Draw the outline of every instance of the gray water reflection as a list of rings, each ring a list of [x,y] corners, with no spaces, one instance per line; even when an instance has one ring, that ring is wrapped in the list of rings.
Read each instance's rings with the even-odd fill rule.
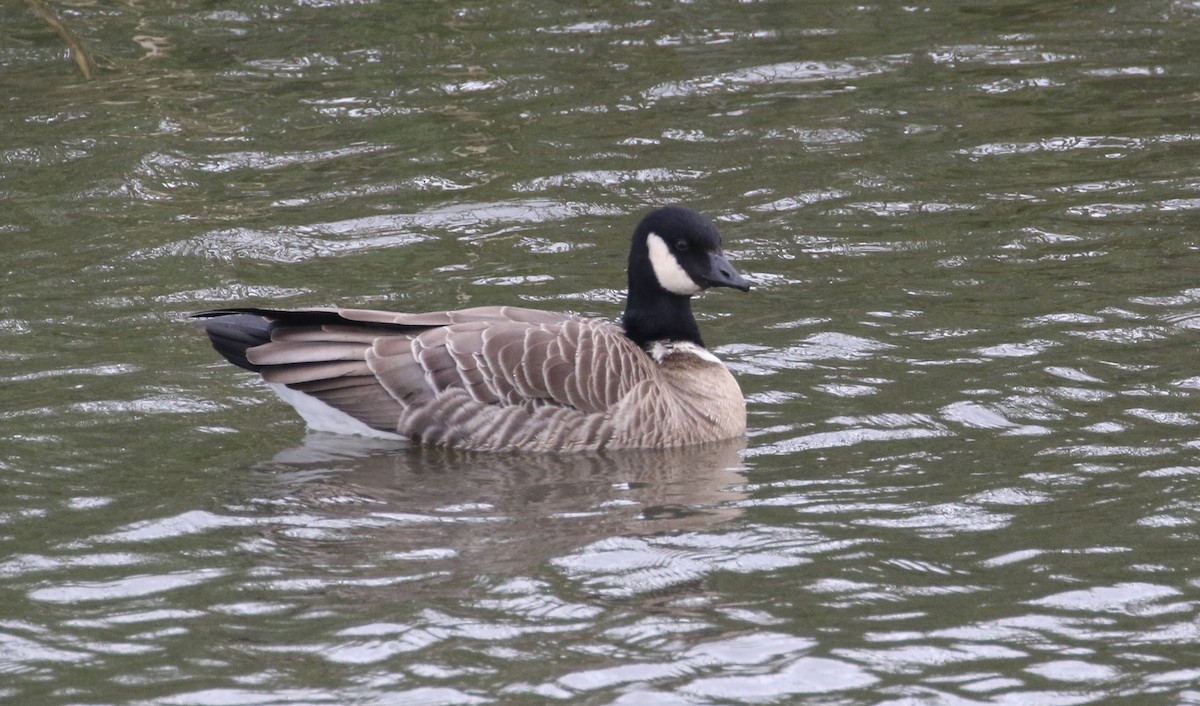
[[[303,446],[283,452],[262,467],[272,478],[269,496],[251,500],[251,507],[279,511],[280,531],[274,541],[289,546],[293,555],[303,541],[346,543],[358,562],[379,552],[421,565],[496,574],[531,570],[548,560],[603,537],[703,530],[734,518],[744,479],[740,473],[742,440],[677,450],[563,457],[469,454],[417,448],[399,452],[382,444],[375,453],[366,453],[362,440],[311,433]],[[257,523],[273,524],[274,519],[258,518]]]

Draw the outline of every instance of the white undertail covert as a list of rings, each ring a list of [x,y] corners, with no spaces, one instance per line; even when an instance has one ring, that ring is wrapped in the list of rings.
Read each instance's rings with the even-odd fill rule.
[[[268,383],[269,387],[284,401],[291,405],[313,431],[318,431],[382,439],[404,439],[400,435],[375,429],[313,396],[277,383]]]

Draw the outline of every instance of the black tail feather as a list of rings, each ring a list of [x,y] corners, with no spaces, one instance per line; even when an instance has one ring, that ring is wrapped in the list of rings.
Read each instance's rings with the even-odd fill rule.
[[[250,362],[246,355],[247,349],[270,342],[273,323],[259,315],[244,313],[217,315],[205,323],[205,329],[215,350],[231,363],[245,369],[257,372],[261,372],[261,367]]]
[[[282,327],[345,326],[391,332],[413,333],[428,329],[432,326],[384,322],[360,321],[346,318],[335,311],[309,310],[288,310],[257,308],[225,308],[199,312],[191,315],[192,318],[208,319],[205,323],[205,328],[215,350],[236,366],[256,372],[261,372],[263,368],[250,362],[245,354],[248,349],[271,341],[271,334],[274,329]]]

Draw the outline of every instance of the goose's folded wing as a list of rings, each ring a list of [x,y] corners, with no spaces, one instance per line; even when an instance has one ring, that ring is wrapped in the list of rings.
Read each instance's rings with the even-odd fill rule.
[[[405,406],[384,387],[366,362],[368,351],[381,339],[406,342],[426,331],[465,322],[530,320],[535,321],[562,316],[539,311],[501,307],[483,307],[451,312],[405,313],[357,309],[320,308],[299,310],[254,308],[216,309],[194,315],[206,320],[205,328],[216,350],[236,365],[260,373],[266,381],[303,392],[378,430],[393,432]],[[424,381],[414,380],[419,389]]]
[[[511,307],[484,307],[448,312],[408,314],[368,310],[324,309],[293,311],[258,309],[219,310],[201,315],[215,318],[207,327],[216,347],[232,361],[240,352],[242,366],[259,372],[267,382],[281,384],[307,394],[383,432],[397,430],[397,422],[405,413],[424,408],[435,417],[453,413],[449,408],[465,399],[495,410],[519,408],[528,412],[554,406],[587,414],[606,412],[631,389],[654,374],[651,360],[614,325],[551,312]],[[232,323],[258,320],[257,328]]]
[[[475,401],[502,407],[532,407],[551,405],[571,408],[587,413],[605,412],[619,401],[629,390],[652,374],[650,359],[616,327],[598,321],[560,317],[544,322],[514,321],[475,321],[430,329],[411,339],[381,337],[366,354],[366,361],[382,386],[404,405],[427,404],[449,391],[461,388]]]

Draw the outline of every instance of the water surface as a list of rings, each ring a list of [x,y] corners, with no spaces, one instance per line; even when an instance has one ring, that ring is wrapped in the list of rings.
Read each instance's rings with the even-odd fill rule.
[[[0,539],[0,698],[16,703],[113,704],[975,704],[1188,703],[1200,702],[1197,449],[1200,377],[1193,364],[1200,294],[1195,281],[1200,178],[1196,91],[1200,7],[1188,2],[1003,4],[679,3],[597,7],[558,4],[183,3],[56,8],[97,58],[96,78],[83,82],[58,38],[20,3],[0,7],[0,70],[7,86],[0,114]],[[418,310],[502,302],[615,318],[621,307],[627,237],[642,212],[668,201],[692,205],[719,221],[731,259],[756,283],[753,293],[713,292],[697,303],[706,339],[736,373],[750,402],[746,442],[681,452],[556,459],[474,456],[313,435],[266,388],[218,360],[184,314],[238,301],[277,306],[344,304]]]

